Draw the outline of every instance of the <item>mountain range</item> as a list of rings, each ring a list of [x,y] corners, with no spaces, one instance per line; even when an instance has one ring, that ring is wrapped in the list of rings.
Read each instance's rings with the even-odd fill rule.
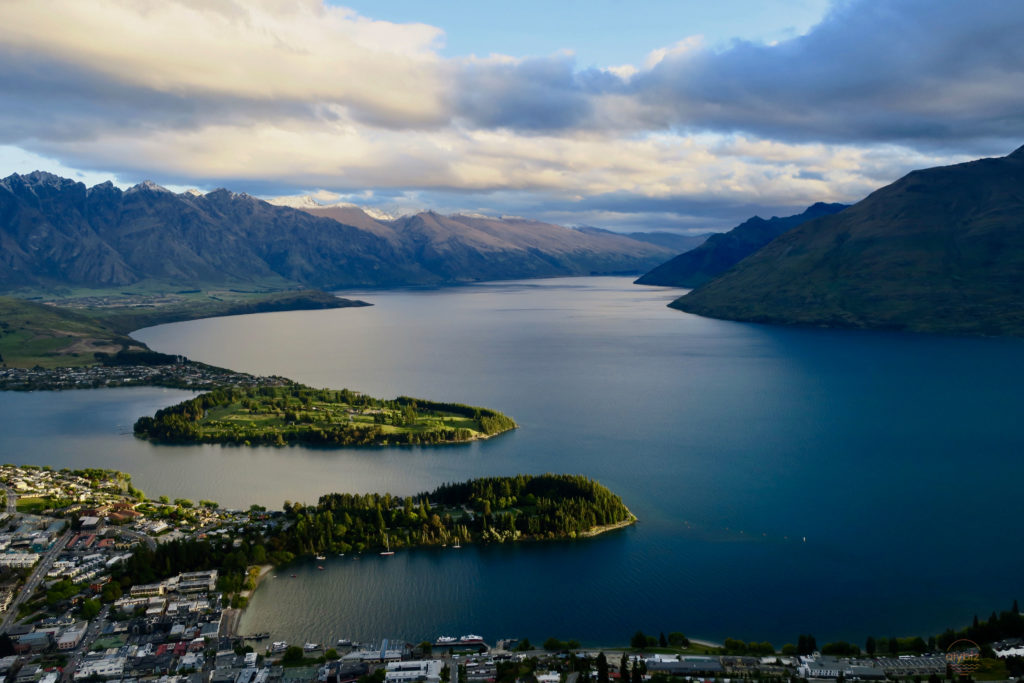
[[[638,272],[647,270],[674,254],[675,249],[615,233],[591,232],[525,219],[462,215],[445,216],[429,211],[390,220],[376,218],[355,207],[296,208],[273,205],[257,198],[220,189],[204,194],[194,191],[178,194],[147,181],[124,191],[107,182],[89,188],[75,181],[39,171],[0,179],[0,288],[118,287],[145,281],[189,285],[197,283],[250,283],[279,288],[301,286],[325,289],[349,287],[455,283],[464,281]]]
[[[785,232],[811,219],[836,213],[846,208],[844,204],[819,203],[814,204],[798,215],[765,219],[755,216],[727,232],[710,235],[706,240],[653,269],[636,280],[636,284],[694,288],[703,284],[723,273]]]
[[[734,320],[833,327],[885,329],[959,334],[1024,335],[1024,146],[1007,156],[914,171],[839,213],[811,220],[785,233],[714,280],[671,303],[672,307],[706,316]]]

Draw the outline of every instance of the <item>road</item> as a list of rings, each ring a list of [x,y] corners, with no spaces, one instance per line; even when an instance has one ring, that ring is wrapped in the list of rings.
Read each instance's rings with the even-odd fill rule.
[[[157,541],[152,537],[146,534],[128,529],[117,529],[117,533],[121,535],[130,537],[145,543],[149,546],[150,550],[155,550],[157,546]]]
[[[65,546],[72,535],[71,531],[67,529],[58,539],[42,556],[22,588],[9,607],[0,626],[0,632],[6,632],[15,620],[19,606],[31,596],[42,582],[53,563]]]

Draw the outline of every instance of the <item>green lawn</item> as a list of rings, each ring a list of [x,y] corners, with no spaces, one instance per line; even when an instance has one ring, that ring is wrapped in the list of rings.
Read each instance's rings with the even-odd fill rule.
[[[39,497],[29,496],[27,497],[20,497],[17,501],[16,508],[19,513],[36,514],[51,507],[52,503],[51,499],[47,497]]]
[[[299,442],[324,445],[427,444],[462,442],[493,435],[516,427],[514,421],[489,409],[400,397],[393,400],[379,400],[346,390],[330,390],[293,385],[286,387],[212,392],[164,410],[158,418],[140,418],[135,430],[138,436],[171,442],[228,443],[264,443],[280,445]]]

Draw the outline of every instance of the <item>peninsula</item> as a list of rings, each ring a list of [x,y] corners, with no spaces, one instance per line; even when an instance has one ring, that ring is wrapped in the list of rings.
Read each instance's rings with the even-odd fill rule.
[[[406,547],[587,537],[634,523],[636,518],[617,495],[596,481],[580,475],[550,474],[536,476],[522,475],[480,478],[441,486],[431,492],[408,497],[394,497],[389,494],[330,494],[322,496],[316,506],[285,505],[285,516],[292,521],[287,532],[269,540],[271,555],[286,561],[297,555],[373,550],[393,550]]]
[[[234,387],[214,390],[157,412],[154,417],[142,417],[134,425],[135,436],[163,443],[205,443],[285,445],[298,443],[329,446],[407,445],[457,443],[487,438],[518,427],[511,418],[490,409],[451,403],[442,403],[406,397],[386,401],[348,390],[316,389],[298,384],[284,386]]]

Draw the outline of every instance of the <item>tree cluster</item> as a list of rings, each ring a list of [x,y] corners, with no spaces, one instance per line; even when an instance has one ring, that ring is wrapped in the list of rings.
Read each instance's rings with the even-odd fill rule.
[[[553,538],[572,536],[596,526],[629,520],[631,515],[619,498],[601,485],[582,476],[568,475],[519,476],[515,477],[495,477],[442,486],[433,492],[401,498],[387,494],[331,494],[321,497],[316,507],[286,504],[285,512],[293,523],[285,536],[282,548],[295,555],[368,550],[454,543],[500,541],[522,537]]]

